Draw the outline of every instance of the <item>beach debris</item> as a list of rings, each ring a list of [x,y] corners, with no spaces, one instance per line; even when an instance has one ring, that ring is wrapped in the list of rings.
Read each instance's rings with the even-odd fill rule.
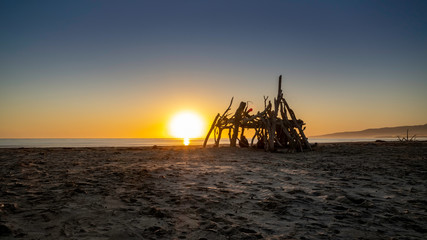
[[[248,107],[247,102],[241,102],[234,114],[230,113],[234,98],[232,98],[229,105],[222,115],[218,113],[213,121],[203,144],[205,148],[210,135],[214,132],[214,147],[218,147],[224,130],[228,130],[228,134],[231,147],[236,147],[238,141],[240,147],[253,147],[262,148],[266,151],[274,152],[281,148],[286,149],[290,152],[301,152],[312,149],[304,132],[305,128],[305,124],[303,120],[297,118],[295,114],[284,97],[282,89],[282,75],[279,75],[278,90],[277,96],[272,102],[268,97],[264,97],[264,110],[256,113],[252,113],[253,109]],[[245,136],[245,130],[253,129],[254,134],[250,143]],[[258,140],[254,145],[255,138]]]
[[[397,136],[398,140],[401,142],[412,142],[416,141],[416,135],[413,135],[410,139],[409,136],[409,129],[407,129],[406,135],[406,139],[405,137],[400,138],[400,136]]]

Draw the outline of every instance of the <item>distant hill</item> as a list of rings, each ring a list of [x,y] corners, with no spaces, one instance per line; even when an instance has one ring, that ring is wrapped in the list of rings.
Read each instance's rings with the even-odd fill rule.
[[[317,136],[314,137],[321,138],[395,138],[398,136],[402,137],[406,137],[406,132],[409,128],[409,135],[411,138],[414,134],[418,137],[427,137],[427,124],[423,125],[408,126],[390,127],[372,129],[368,129],[360,131],[344,132],[340,132],[329,134]]]

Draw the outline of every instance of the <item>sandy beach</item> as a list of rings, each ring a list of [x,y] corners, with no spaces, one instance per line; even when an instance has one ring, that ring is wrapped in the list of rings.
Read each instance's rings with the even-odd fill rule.
[[[219,148],[184,147],[106,148],[48,148],[0,149],[0,239],[275,239],[427,239],[427,143],[361,143],[320,144],[313,152],[291,154],[287,153],[270,153],[258,150],[223,147]]]

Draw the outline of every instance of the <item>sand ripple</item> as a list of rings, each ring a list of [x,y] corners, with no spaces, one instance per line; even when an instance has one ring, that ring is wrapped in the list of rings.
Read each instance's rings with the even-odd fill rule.
[[[390,143],[365,143],[343,144],[320,145],[315,152],[293,154],[267,153],[248,149],[181,147],[137,148],[73,148],[31,149],[0,149],[0,237],[6,239],[22,238],[29,239],[216,239],[427,239],[427,143],[404,144]]]

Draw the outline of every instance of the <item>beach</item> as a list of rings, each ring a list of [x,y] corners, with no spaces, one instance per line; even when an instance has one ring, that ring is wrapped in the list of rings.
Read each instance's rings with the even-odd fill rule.
[[[0,149],[0,239],[7,239],[427,239],[427,142],[402,143],[398,142],[366,142],[353,143],[319,144],[312,152],[296,153],[269,153],[261,150],[223,147],[218,148],[193,146],[165,147],[75,148],[16,148]]]

